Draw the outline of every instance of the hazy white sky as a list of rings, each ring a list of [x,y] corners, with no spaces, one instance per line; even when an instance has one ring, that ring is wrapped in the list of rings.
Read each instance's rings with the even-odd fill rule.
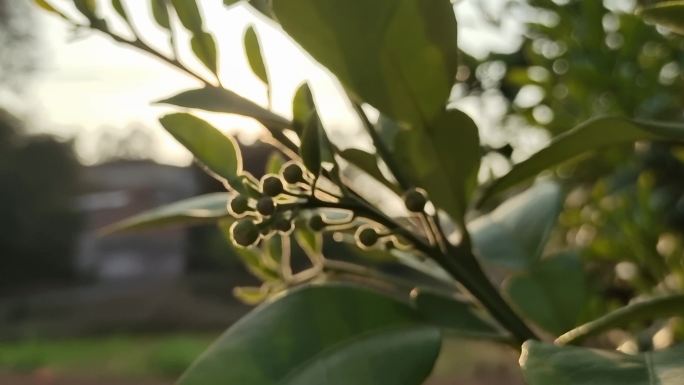
[[[142,53],[122,46],[97,33],[86,33],[76,40],[64,21],[39,11],[36,19],[41,29],[46,51],[39,73],[28,93],[28,101],[18,106],[20,111],[34,126],[67,137],[78,136],[77,148],[85,161],[95,159],[93,140],[105,126],[125,134],[133,124],[144,126],[155,139],[158,151],[154,156],[159,161],[176,164],[184,164],[190,161],[189,155],[163,131],[156,119],[170,108],[150,105],[154,101],[200,84],[171,67]],[[357,124],[350,117],[336,88],[336,82],[283,34],[246,6],[225,7],[222,0],[201,0],[207,27],[217,36],[221,59],[221,76],[225,86],[263,105],[267,102],[265,86],[251,73],[242,49],[242,33],[248,25],[254,24],[261,38],[273,87],[273,110],[289,117],[292,94],[301,81],[310,80],[329,127],[352,136]],[[484,46],[511,46],[510,33],[507,40],[499,33],[488,33],[477,28],[469,1],[463,0],[456,8],[459,19],[459,42],[465,49],[476,52]],[[166,49],[167,39],[163,31],[154,25],[146,1],[128,0],[126,4],[143,36],[153,45]],[[249,140],[257,137],[261,127],[255,122],[234,115],[202,115],[227,132],[237,133]],[[185,62],[198,71],[204,70],[187,51],[187,42],[182,40],[180,44]],[[110,1],[99,1],[113,23],[116,19],[108,5]],[[114,24],[125,33],[123,23]],[[53,0],[58,5],[70,2]]]

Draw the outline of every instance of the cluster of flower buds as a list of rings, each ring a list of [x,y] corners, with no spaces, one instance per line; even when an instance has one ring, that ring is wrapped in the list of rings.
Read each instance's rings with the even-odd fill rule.
[[[243,194],[234,196],[229,203],[229,211],[238,220],[231,226],[230,233],[232,239],[237,246],[247,247],[254,245],[263,237],[267,237],[274,232],[286,234],[292,231],[297,209],[297,202],[301,194],[301,187],[308,185],[304,170],[296,163],[287,163],[280,171],[280,175],[267,175],[262,178],[257,189],[250,196]]]

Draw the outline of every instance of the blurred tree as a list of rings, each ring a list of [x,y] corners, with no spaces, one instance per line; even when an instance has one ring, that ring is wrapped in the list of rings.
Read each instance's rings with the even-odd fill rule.
[[[538,127],[556,135],[587,119],[600,115],[613,115],[651,119],[681,121],[684,84],[682,73],[684,66],[684,40],[645,24],[634,14],[636,3],[624,1],[570,0],[566,1],[533,0],[510,0],[507,5],[511,15],[517,15],[526,28],[520,48],[512,53],[493,53],[483,64],[466,57],[468,80],[466,94],[496,93],[505,101],[508,112],[502,124],[515,122]],[[556,235],[555,247],[581,246],[585,248],[585,256],[606,296],[620,302],[628,300],[633,294],[682,288],[684,284],[682,264],[682,236],[684,229],[684,149],[673,144],[651,144],[616,148],[560,168],[556,174],[574,186],[561,219],[562,228]]]
[[[62,143],[49,136],[25,136],[20,133],[21,123],[6,112],[0,111],[0,288],[16,285],[26,285],[42,280],[64,279],[72,277],[72,258],[75,253],[79,228],[79,219],[73,200],[77,191],[79,165],[74,155],[70,144]]]

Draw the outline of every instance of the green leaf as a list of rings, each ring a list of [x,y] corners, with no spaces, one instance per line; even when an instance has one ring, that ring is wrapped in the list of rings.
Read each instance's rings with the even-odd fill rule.
[[[170,18],[168,8],[168,0],[151,0],[151,4],[152,14],[154,19],[158,25],[165,29],[170,30]]]
[[[292,125],[296,132],[300,134],[302,133],[311,116],[315,111],[313,96],[307,83],[304,83],[298,87],[293,98],[292,104],[293,120]]]
[[[111,234],[126,231],[160,227],[169,225],[212,222],[217,219],[229,216],[227,205],[229,198],[228,193],[213,193],[183,200],[164,206],[147,211],[108,226],[102,229],[100,233],[107,234]]]
[[[323,238],[320,233],[312,231],[305,224],[299,223],[295,226],[294,236],[297,243],[300,247],[311,260],[314,260],[321,257],[323,250]]]
[[[216,75],[218,72],[218,63],[216,45],[213,36],[206,32],[196,32],[191,38],[191,47],[196,57],[209,69]]]
[[[536,175],[543,170],[556,166],[579,155],[613,145],[643,140],[671,140],[684,141],[684,124],[631,120],[613,117],[604,117],[590,120],[555,138],[549,145],[526,160],[514,166],[510,172],[492,183],[483,193],[479,200],[480,205],[494,195],[507,189]]]
[[[272,152],[269,157],[265,169],[265,174],[273,174],[277,175],[280,171],[286,161],[281,154],[277,152]]]
[[[539,183],[522,193],[506,201],[491,213],[480,217],[469,223],[468,227],[476,254],[487,262],[514,269],[525,269],[533,264],[540,258],[549,236],[555,225],[562,206],[563,195],[560,186],[552,182]]]
[[[324,135],[322,131],[322,124],[317,114],[313,114],[304,128],[301,138],[300,153],[304,166],[312,173],[316,176],[320,174],[322,166],[321,145],[322,140],[321,136]]]
[[[240,175],[242,171],[242,160],[239,147],[233,138],[223,133],[205,121],[186,113],[176,113],[162,117],[160,121],[163,127],[194,155],[197,160],[207,168],[209,172],[219,179],[223,179],[229,182],[233,188],[238,189],[242,185]]]
[[[253,26],[250,25],[247,29],[244,36],[244,48],[250,66],[253,72],[269,87],[269,79],[265,64],[264,63],[263,54],[259,39]]]
[[[677,295],[663,296],[640,301],[621,308],[592,321],[582,325],[562,335],[556,339],[556,344],[576,344],[581,342],[585,339],[611,329],[630,325],[635,323],[667,317],[680,316],[684,315],[684,295],[679,294]]]
[[[266,126],[278,129],[289,128],[290,122],[253,102],[231,91],[221,88],[207,87],[204,88],[186,91],[167,99],[159,101],[158,103],[170,104],[182,107],[200,109],[208,111],[217,112],[238,114],[254,118]]]
[[[387,180],[381,171],[378,164],[378,158],[373,154],[355,148],[351,148],[339,152],[339,155],[346,160],[389,188],[395,192],[400,193],[400,189],[393,183]]]
[[[123,19],[130,25],[130,20],[126,11],[123,4],[122,4],[121,0],[111,0],[111,2],[112,6],[119,16]]]
[[[430,373],[440,348],[440,334],[437,328],[421,324],[419,315],[408,305],[365,290],[346,286],[323,286],[297,289],[276,301],[262,305],[233,326],[195,362],[179,381],[178,385],[263,385],[279,384],[316,385],[326,384],[385,385],[419,385]]]
[[[427,321],[435,325],[449,330],[452,332],[465,337],[488,338],[502,338],[503,336],[497,327],[493,324],[491,320],[485,320],[482,315],[477,312],[471,304],[453,297],[449,297],[424,290],[416,289],[412,294],[413,300],[416,308]]]
[[[579,258],[575,253],[564,253],[543,260],[528,271],[512,277],[504,283],[504,289],[514,304],[533,321],[546,330],[555,334],[559,334],[576,326],[585,307],[587,299],[587,292],[585,278]]]
[[[668,28],[674,32],[681,34],[684,34],[684,1],[662,1],[649,6],[644,7],[638,10],[638,12],[644,19]]]
[[[87,18],[91,20],[97,18],[96,14],[97,12],[97,0],[73,0],[74,4],[80,13],[87,17]]]
[[[523,346],[520,362],[526,382],[530,385],[680,385],[684,376],[684,345],[661,351],[649,352],[637,355],[629,355],[618,352],[576,347],[561,347],[534,341],[527,341]]]
[[[170,0],[183,26],[193,33],[195,35],[202,33],[204,31],[203,22],[196,0]]]
[[[415,127],[422,127],[440,115],[445,108],[454,80],[457,67],[457,27],[451,2],[447,0],[381,0],[365,1],[313,0],[274,0],[273,6],[274,13],[286,32],[317,60],[333,72],[349,90],[390,117],[410,124]]]
[[[65,14],[64,14],[53,6],[52,5],[52,4],[45,0],[34,0],[34,3],[39,7],[47,11],[57,15],[62,18],[66,20],[68,20],[68,19]]]
[[[435,205],[444,210],[458,222],[462,222],[466,204],[475,186],[480,162],[479,139],[477,127],[467,115],[457,110],[448,110],[438,117],[424,130],[402,130],[396,136],[394,144],[394,156],[400,166],[404,168],[416,187],[420,187],[426,190],[429,198]]]

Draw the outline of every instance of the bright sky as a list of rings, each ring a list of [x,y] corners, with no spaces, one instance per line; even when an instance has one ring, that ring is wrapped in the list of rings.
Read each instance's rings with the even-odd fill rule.
[[[74,40],[68,26],[62,20],[40,11],[37,17],[46,51],[45,59],[28,95],[29,102],[19,106],[19,112],[32,122],[33,126],[66,137],[77,137],[77,151],[86,162],[95,159],[93,144],[96,134],[107,127],[125,133],[134,125],[148,127],[155,140],[157,152],[152,155],[161,162],[185,165],[191,157],[163,131],[157,122],[159,116],[170,109],[166,107],[152,106],[150,102],[199,86],[198,82],[154,58],[117,44],[97,33],[88,33]],[[225,7],[222,0],[201,0],[206,26],[216,35],[221,59],[221,76],[225,86],[263,105],[267,103],[266,88],[251,71],[243,54],[242,37],[247,25],[254,24],[261,39],[273,88],[273,110],[289,117],[294,89],[302,82],[309,79],[329,129],[351,136],[357,127],[341,97],[335,81],[277,28],[246,6]],[[464,49],[477,53],[485,46],[510,46],[513,42],[502,38],[502,34],[479,30],[472,19],[471,0],[462,0],[456,8],[459,19],[459,42]],[[167,50],[167,36],[152,21],[147,1],[130,0],[124,1],[141,33],[152,45]],[[260,125],[248,119],[225,115],[202,115],[223,130],[240,135],[243,139],[252,140],[259,136]],[[184,62],[199,72],[205,69],[188,53],[186,40],[179,43]],[[111,21],[117,20],[106,1],[99,1]],[[476,120],[487,119],[471,107],[470,112]],[[56,5],[65,4],[64,0],[52,0]],[[125,32],[120,22],[114,26]]]

